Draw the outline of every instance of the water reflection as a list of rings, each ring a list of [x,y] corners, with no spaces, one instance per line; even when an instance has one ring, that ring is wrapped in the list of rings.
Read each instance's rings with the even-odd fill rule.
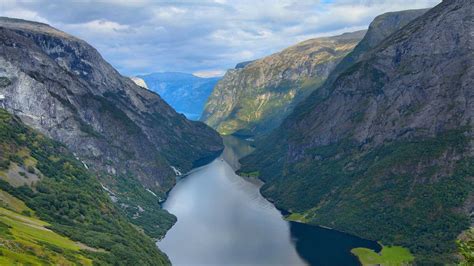
[[[378,251],[381,247],[376,243],[336,231],[283,220],[280,212],[259,193],[261,182],[257,180],[248,180],[238,176],[233,171],[239,167],[238,159],[248,154],[253,150],[252,143],[230,136],[224,138],[225,148],[222,156],[211,163],[195,170],[188,176],[179,181],[164,204],[164,208],[179,217],[177,223],[157,245],[167,254],[174,265],[301,265],[305,264],[318,265],[359,265],[358,261],[349,251],[355,247],[368,247]]]
[[[295,242],[297,251],[303,259],[312,265],[324,266],[343,265],[359,265],[358,259],[349,251],[356,247],[364,247],[372,249],[379,253],[381,249],[380,245],[373,241],[363,239],[344,233],[320,227],[307,225],[302,223],[290,222],[291,234]]]
[[[199,169],[180,181],[170,194],[163,207],[177,216],[178,221],[162,240],[158,244],[159,248],[167,254],[174,265],[215,265],[234,264],[257,265],[267,264],[278,265],[300,265],[305,264],[298,255],[291,241],[289,225],[281,218],[281,214],[267,201],[259,195],[258,186],[245,180],[234,174],[234,171],[226,161],[218,159],[210,164]]]
[[[230,136],[223,136],[223,139],[225,147],[224,151],[222,156],[229,164],[235,171],[240,167],[239,159],[251,153],[255,149],[252,144],[253,142],[246,141],[240,138],[234,136],[228,135]]]

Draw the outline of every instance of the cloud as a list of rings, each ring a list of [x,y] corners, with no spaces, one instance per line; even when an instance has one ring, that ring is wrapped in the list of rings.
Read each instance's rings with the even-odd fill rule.
[[[441,0],[272,0],[203,0],[182,0],[172,1],[150,0],[103,0],[99,1],[85,0],[80,1],[36,0],[22,1],[0,0],[0,16],[14,17],[44,22],[85,40],[98,49],[104,57],[122,73],[126,75],[133,75],[161,71],[180,71],[205,76],[220,75],[224,70],[234,67],[236,63],[262,57],[278,51],[297,42],[320,36],[327,36],[365,28],[375,16],[385,12],[408,9],[432,7]]]
[[[111,39],[120,41],[121,39],[131,35],[135,34],[136,29],[128,25],[124,25],[116,22],[101,19],[99,20],[94,20],[83,23],[75,24],[70,24],[64,25],[62,30],[70,33],[74,33],[80,36],[88,36],[88,38],[103,42],[111,41]]]
[[[203,70],[201,71],[197,71],[193,73],[192,74],[199,77],[205,78],[216,77],[222,76],[226,73],[225,72],[224,70]]]

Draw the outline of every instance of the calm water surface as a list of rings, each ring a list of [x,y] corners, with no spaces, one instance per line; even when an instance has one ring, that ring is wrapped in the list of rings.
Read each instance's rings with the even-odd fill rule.
[[[226,138],[226,149],[222,156],[206,166],[196,169],[180,181],[170,193],[163,207],[178,217],[178,221],[157,245],[167,254],[174,265],[303,265],[307,264],[318,265],[358,265],[357,259],[350,254],[350,248],[364,246],[378,249],[376,243],[331,230],[285,221],[279,211],[259,194],[260,181],[248,180],[234,174],[234,170],[238,165],[237,159],[253,150],[248,144],[236,138]]]

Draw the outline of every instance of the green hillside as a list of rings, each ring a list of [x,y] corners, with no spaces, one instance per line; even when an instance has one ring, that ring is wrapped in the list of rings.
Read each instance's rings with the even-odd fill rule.
[[[0,109],[0,190],[0,201],[2,205],[0,209],[0,233],[2,244],[0,261],[7,263],[14,261],[33,264],[48,262],[55,264],[87,264],[94,263],[108,265],[152,265],[169,264],[167,257],[157,249],[153,241],[128,222],[124,215],[113,205],[96,178],[87,171],[81,162],[77,161],[69,151],[61,144],[51,140],[23,125],[19,119]]]

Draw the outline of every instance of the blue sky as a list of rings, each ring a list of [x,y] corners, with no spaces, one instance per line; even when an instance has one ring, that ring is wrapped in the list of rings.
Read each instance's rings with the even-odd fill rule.
[[[234,67],[236,63],[266,56],[298,42],[315,37],[332,35],[366,28],[374,17],[385,12],[409,9],[432,7],[441,0],[274,0],[203,0],[199,1],[113,0],[92,1],[86,0],[57,1],[51,0],[34,0],[22,1],[0,0],[0,16],[14,17],[44,22],[85,40],[97,48],[104,58],[125,75],[133,75],[164,71],[175,71],[193,73],[203,76],[222,75],[226,69]]]

